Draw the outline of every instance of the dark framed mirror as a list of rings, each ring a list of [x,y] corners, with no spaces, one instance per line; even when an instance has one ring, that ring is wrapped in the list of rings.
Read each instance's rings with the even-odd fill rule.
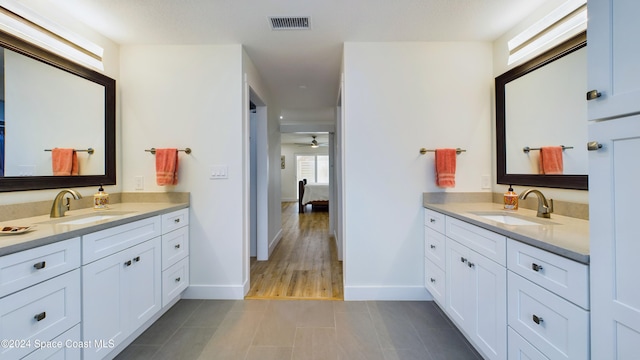
[[[537,57],[495,78],[496,109],[497,183],[504,184],[585,190],[588,189],[588,175],[586,148],[586,105],[585,90],[580,81],[586,82],[586,33],[582,33]],[[540,174],[537,167],[540,146],[561,145],[567,149],[563,151],[566,173],[554,175]],[[564,85],[575,86],[570,90],[565,90]],[[522,119],[516,119],[517,114],[524,114]]]
[[[78,187],[116,184],[116,80],[1,31],[0,44],[2,50],[4,86],[2,93],[2,175],[0,179],[0,192]],[[77,176],[53,176],[51,151],[54,147],[78,149],[80,168]],[[32,110],[28,116],[22,116],[21,109]],[[37,68],[37,75],[31,70]]]

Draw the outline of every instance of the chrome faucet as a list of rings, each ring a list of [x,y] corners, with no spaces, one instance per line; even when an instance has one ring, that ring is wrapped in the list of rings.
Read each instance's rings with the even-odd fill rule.
[[[519,198],[523,200],[531,193],[537,194],[538,202],[537,217],[550,218],[550,215],[553,211],[553,199],[549,199],[549,203],[543,194],[539,190],[533,189],[529,189],[520,194]]]
[[[53,202],[50,214],[50,218],[56,218],[63,217],[66,211],[70,210],[70,199],[66,197],[66,202],[63,202],[67,193],[71,194],[75,200],[81,199],[82,195],[78,192],[74,190],[70,189],[64,189],[57,194]]]

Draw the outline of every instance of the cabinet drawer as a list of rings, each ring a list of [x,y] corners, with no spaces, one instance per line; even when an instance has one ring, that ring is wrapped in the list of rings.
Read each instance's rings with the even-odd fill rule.
[[[67,240],[23,251],[0,257],[0,297],[2,297],[69,271],[80,266],[80,237]]]
[[[22,360],[81,360],[80,325],[78,324],[72,328],[46,344],[51,347],[43,347],[22,358]],[[90,345],[95,345],[92,341]]]
[[[523,338],[515,331],[510,327],[508,329],[508,359],[521,360],[549,360],[549,358],[545,356],[528,342]]]
[[[433,263],[429,259],[425,258],[425,286],[429,292],[433,295],[435,301],[439,304],[442,309],[444,309],[445,303],[445,275],[444,271]]]
[[[162,215],[162,233],[164,234],[189,224],[189,208],[178,210],[173,212]]]
[[[182,293],[189,285],[189,257],[186,257],[168,269],[163,271],[162,288],[162,306],[165,306]]]
[[[443,234],[445,233],[445,215],[429,209],[425,209],[425,218],[424,222],[426,226],[434,230]]]
[[[80,270],[77,269],[8,296],[0,299],[0,339],[18,339],[31,342],[31,347],[0,347],[0,359],[18,359],[35,350],[34,344],[35,340],[44,341],[51,340],[80,322]]]
[[[82,243],[83,265],[94,261],[143,242],[161,235],[160,229],[161,225],[160,216],[153,217],[118,226],[82,236]]]
[[[466,246],[480,254],[496,262],[501,265],[506,267],[506,237],[490,231],[448,216],[446,219],[446,236]]]
[[[445,267],[445,242],[445,235],[437,232],[430,228],[425,227],[425,256],[432,261],[443,270]]]
[[[589,271],[588,266],[514,240],[509,239],[507,248],[508,266],[510,270],[543,287],[580,306],[585,309],[589,309]]]
[[[162,234],[162,269],[164,270],[171,266],[180,260],[189,255],[189,227],[183,227],[166,234]]]
[[[508,271],[508,324],[546,356],[553,359],[589,359],[589,316],[588,312],[516,274]]]

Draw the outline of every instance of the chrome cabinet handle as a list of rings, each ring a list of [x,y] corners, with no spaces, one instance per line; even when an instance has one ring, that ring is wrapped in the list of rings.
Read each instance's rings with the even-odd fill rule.
[[[538,317],[538,316],[534,314],[532,317],[533,321],[534,322],[539,325],[543,322],[543,318],[542,317]]]
[[[602,148],[604,146],[596,141],[591,141],[587,143],[587,150],[590,151],[596,151]]]
[[[39,270],[45,268],[46,264],[45,260],[40,262],[36,263],[32,266],[36,269]]]
[[[36,314],[34,317],[35,320],[39,322],[40,321],[41,321],[46,318],[46,312],[41,312],[43,313]]]
[[[176,218],[175,220],[174,218],[174,223],[179,223],[180,222],[180,218]]]
[[[124,261],[124,265],[128,267],[129,266],[131,266],[132,262],[133,261],[129,260],[125,262]]]
[[[177,277],[175,280],[175,282],[180,282],[181,278],[182,277]]]
[[[436,281],[436,279],[432,278],[430,278],[430,282],[433,283],[437,282]]]
[[[467,264],[469,268],[473,268],[475,265],[475,264],[471,262],[467,262],[469,263]]]
[[[461,262],[466,263],[467,261],[467,259],[463,257],[461,257],[460,260]]]
[[[176,244],[174,247],[175,249],[179,249],[180,248],[180,244]]]
[[[435,245],[431,244],[430,247],[431,249],[435,249],[437,247]]]
[[[433,223],[437,222],[436,221],[434,218],[430,218],[430,222]]]
[[[591,90],[586,93],[586,100],[588,101],[596,99],[601,97],[602,95],[602,93],[597,90]]]
[[[141,256],[138,256],[134,258],[133,259],[134,262],[139,262],[141,258],[139,257]]]
[[[539,271],[543,270],[543,266],[533,263],[532,264],[531,266],[534,271],[539,272]]]

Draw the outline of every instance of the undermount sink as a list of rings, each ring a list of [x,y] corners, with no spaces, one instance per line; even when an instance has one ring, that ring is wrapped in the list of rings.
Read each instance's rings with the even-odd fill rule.
[[[106,220],[117,218],[130,213],[131,212],[99,212],[101,213],[88,214],[72,216],[67,216],[60,218],[50,220],[42,223],[49,223],[61,225],[84,225],[94,223],[99,223]]]
[[[518,216],[514,214],[507,214],[503,212],[476,212],[474,214],[485,219],[508,225],[525,226],[537,225],[554,224],[554,223],[548,221],[544,222],[540,222],[533,220],[524,219],[523,216]]]

